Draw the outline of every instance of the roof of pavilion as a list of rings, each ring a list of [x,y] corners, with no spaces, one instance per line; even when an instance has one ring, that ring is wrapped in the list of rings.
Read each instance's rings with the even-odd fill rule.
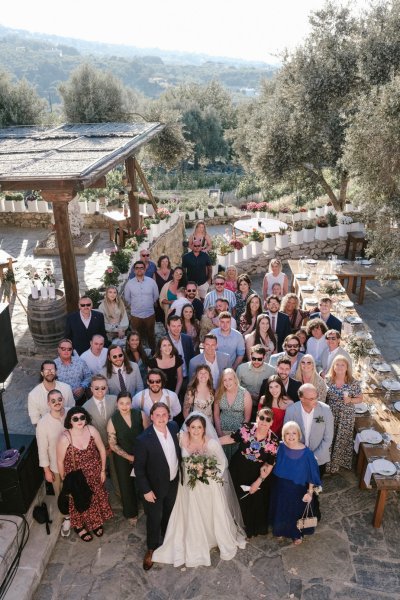
[[[40,189],[45,190],[57,189],[78,191],[90,186],[127,158],[137,153],[140,148],[161,132],[164,126],[159,123],[146,123],[65,124],[54,128],[46,128],[35,126],[12,127],[0,129],[0,184],[2,190]]]

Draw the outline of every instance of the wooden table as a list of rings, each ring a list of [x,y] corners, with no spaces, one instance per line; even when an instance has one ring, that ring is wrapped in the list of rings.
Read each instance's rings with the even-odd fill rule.
[[[364,265],[354,262],[347,262],[334,271],[342,283],[346,279],[348,280],[347,287],[347,294],[349,295],[356,292],[357,284],[357,280],[360,279],[360,284],[358,296],[358,304],[363,304],[365,292],[365,288],[367,280],[374,280],[377,275],[377,268],[375,264],[368,265]]]
[[[103,216],[107,218],[109,222],[109,235],[110,241],[115,241],[115,242],[119,248],[124,247],[125,241],[125,228],[129,235],[130,229],[130,220],[129,222],[130,215],[129,210],[126,216],[122,211],[114,210],[112,211],[103,212]],[[117,236],[115,239],[114,233],[114,229],[117,225]]]
[[[357,465],[357,472],[359,475],[359,485],[360,489],[366,489],[364,478],[368,462],[377,457],[384,458],[392,462],[396,462],[400,461],[400,451],[397,447],[400,442],[400,413],[394,410],[390,410],[391,407],[386,404],[383,394],[364,394],[364,401],[374,409],[365,415],[357,415],[355,421],[355,432],[359,434],[362,430],[372,428],[381,433],[385,433],[390,434],[392,441],[388,447],[384,448],[382,444],[372,445],[373,444],[360,443]],[[377,494],[373,518],[373,526],[379,528],[382,523],[385,505],[388,491],[400,491],[400,480],[393,477],[387,477],[373,474],[372,478],[376,484]]]
[[[17,263],[17,259],[16,259],[4,251],[0,249],[0,284],[3,284],[4,276],[4,270],[5,268],[13,272],[13,263]],[[13,293],[17,293],[16,285],[14,282],[11,286]]]

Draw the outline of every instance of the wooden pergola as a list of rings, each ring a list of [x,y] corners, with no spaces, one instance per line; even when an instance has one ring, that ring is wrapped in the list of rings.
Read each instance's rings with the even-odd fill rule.
[[[1,191],[39,190],[44,199],[53,203],[53,210],[68,311],[76,310],[78,306],[79,290],[76,264],[68,215],[68,203],[80,192],[88,188],[106,188],[106,174],[119,164],[125,163],[126,175],[130,184],[129,199],[132,231],[139,227],[138,178],[146,191],[148,200],[156,207],[152,193],[138,162],[135,157],[139,150],[154,137],[161,132],[164,126],[159,123],[101,123],[99,124],[66,124],[53,128],[45,128],[34,126],[15,127],[0,129],[0,181]]]

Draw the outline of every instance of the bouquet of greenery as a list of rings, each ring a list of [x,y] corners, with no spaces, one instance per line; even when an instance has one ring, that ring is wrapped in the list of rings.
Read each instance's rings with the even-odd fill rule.
[[[215,456],[199,455],[194,454],[188,457],[184,457],[183,461],[188,477],[188,486],[193,489],[198,481],[207,485],[212,481],[223,484],[223,480],[221,476],[221,472],[217,465],[217,460]]]
[[[353,356],[357,360],[364,357],[368,356],[369,352],[375,345],[372,339],[358,337],[352,336],[349,340],[346,347],[349,354]]]

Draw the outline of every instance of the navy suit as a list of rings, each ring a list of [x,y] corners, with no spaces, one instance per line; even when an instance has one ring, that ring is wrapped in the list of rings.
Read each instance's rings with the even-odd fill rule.
[[[105,340],[105,346],[107,347],[110,343],[107,338],[107,334],[105,329],[104,316],[100,311],[92,310],[89,325],[86,329],[80,315],[80,311],[73,312],[67,315],[66,325],[64,337],[71,340],[74,348],[79,355],[81,354],[90,348],[90,342],[93,336],[98,334],[103,336]]]
[[[342,327],[342,321],[333,315],[331,313],[327,321],[325,322],[328,328],[329,329],[333,329],[339,332],[340,334]],[[314,318],[321,318],[322,320],[321,313],[319,312],[315,312],[311,314],[309,318],[310,320]]]
[[[147,548],[153,550],[160,546],[162,537],[165,533],[176,497],[179,478],[179,472],[174,480],[170,482],[170,473],[169,466],[162,447],[152,424],[141,434],[136,439],[134,453],[135,457],[134,466],[138,491],[143,495],[151,491],[156,495],[155,503],[148,502],[143,498],[144,511],[147,517],[146,527],[147,531]],[[169,421],[167,427],[174,441],[178,460],[180,462],[181,454],[177,436],[179,428],[175,421]]]
[[[186,368],[186,372],[189,373],[189,365],[190,361],[195,355],[195,353],[192,339],[188,334],[181,333],[181,340],[183,351],[184,356],[180,357],[185,361]],[[168,332],[167,336],[170,340],[173,345],[173,340]]]
[[[277,352],[282,352],[283,348],[283,343],[286,337],[286,336],[290,335],[292,330],[289,318],[285,313],[279,311],[272,316],[277,316],[276,322],[275,333],[277,340]],[[268,315],[271,321],[271,315],[268,311]]]

